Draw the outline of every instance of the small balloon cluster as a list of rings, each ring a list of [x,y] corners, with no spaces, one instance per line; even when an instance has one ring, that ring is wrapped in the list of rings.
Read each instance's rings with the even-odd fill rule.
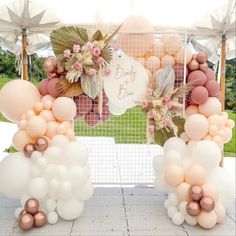
[[[214,142],[207,140],[201,141],[197,143],[186,145],[182,139],[173,136],[164,143],[164,155],[154,157],[153,164],[156,177],[154,185],[157,190],[163,192],[168,192],[168,198],[164,201],[164,206],[167,210],[167,214],[171,218],[173,223],[180,226],[184,221],[188,224],[193,226],[197,224],[204,228],[208,229],[212,228],[217,224],[222,222],[225,216],[225,208],[231,204],[235,195],[234,180],[225,169],[219,166],[221,158],[221,152],[219,147]]]
[[[24,208],[18,208],[15,215],[18,219],[18,224],[19,228],[25,231],[29,230],[34,227],[40,227],[44,226],[47,222],[47,216],[44,211],[39,210],[39,202],[37,199],[33,198],[29,198],[25,203]]]
[[[99,97],[94,98],[96,99],[91,99],[90,97],[85,94],[80,95],[77,97],[75,97],[75,101],[77,109],[77,113],[76,117],[79,118],[83,117],[85,122],[89,127],[93,127],[97,126],[100,122],[104,123],[109,120],[110,116],[110,114],[108,106],[108,99],[104,92],[103,93],[103,99],[102,104],[103,102],[102,109],[102,113],[100,117],[99,110]]]
[[[34,225],[39,226],[44,224],[46,219],[50,225],[57,223],[59,216],[64,219],[69,220],[75,219],[82,214],[84,207],[84,201],[88,200],[93,194],[93,186],[89,179],[88,156],[88,151],[84,144],[77,142],[72,127],[72,122],[76,114],[76,105],[72,98],[64,97],[59,97],[55,98],[50,95],[41,96],[38,89],[34,85],[27,81],[23,80],[12,80],[2,87],[0,91],[0,105],[2,114],[9,120],[19,124],[19,129],[15,134],[13,138],[13,144],[18,152],[10,154],[4,158],[0,164],[0,192],[11,198],[21,199],[21,205],[25,207],[27,214],[21,214],[18,226],[24,230],[29,229]],[[37,206],[38,200],[45,214],[37,209],[34,213],[27,206]],[[17,217],[22,210],[22,208],[16,210]]]
[[[192,59],[188,65],[188,68],[190,72],[187,77],[187,82],[191,83],[193,86],[188,103],[190,105],[200,105],[205,103],[209,97],[215,97],[219,98],[220,96],[220,86],[216,79],[215,73],[212,69],[208,68],[207,59],[207,53],[203,52],[199,52],[199,53],[195,55],[194,54]]]

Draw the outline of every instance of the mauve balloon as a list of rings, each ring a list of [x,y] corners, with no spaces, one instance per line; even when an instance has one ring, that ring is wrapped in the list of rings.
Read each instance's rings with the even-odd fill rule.
[[[51,96],[56,98],[57,97],[60,95],[60,92],[57,88],[57,84],[59,80],[59,78],[52,78],[54,79],[50,79],[47,84],[47,88],[48,92]]]
[[[189,75],[188,74],[187,81],[192,83],[195,86],[204,86],[207,81],[207,79],[205,73],[201,72],[203,71],[197,70],[196,71],[192,71]]]
[[[220,91],[220,85],[217,81],[213,80],[209,80],[206,84],[205,86],[209,93],[209,96],[213,97],[217,97]]]
[[[191,92],[191,96],[190,94],[191,99],[194,103],[199,105],[203,104],[207,101],[208,97],[208,92],[206,88],[202,86],[198,86],[194,88],[193,89]]]
[[[44,96],[48,94],[47,85],[49,80],[48,79],[44,79],[40,81],[39,86],[38,88],[41,95]]]
[[[85,115],[84,119],[86,124],[91,127],[95,127],[99,122],[100,119],[98,114],[94,112],[89,112],[89,113]]]
[[[84,115],[88,113],[92,110],[92,104],[93,106],[92,99],[87,96],[88,95],[83,94],[75,98],[75,101],[77,110],[77,114]]]
[[[207,80],[215,80],[216,76],[215,77],[215,72],[210,68],[208,68],[205,73]]]

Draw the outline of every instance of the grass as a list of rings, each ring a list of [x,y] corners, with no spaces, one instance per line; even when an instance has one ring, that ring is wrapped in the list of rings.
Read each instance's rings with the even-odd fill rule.
[[[78,136],[99,136],[114,137],[117,144],[118,143],[146,143],[146,118],[142,111],[141,111],[140,107],[135,107],[137,108],[130,109],[124,114],[120,116],[111,116],[108,122],[100,125],[95,128],[90,128],[85,124],[83,119],[77,119],[75,123],[75,131]],[[234,127],[233,132],[233,136],[231,141],[224,146],[224,156],[231,157],[236,157],[236,136],[235,134],[236,130]],[[230,119],[236,121],[236,113],[232,111],[227,110]],[[6,78],[0,78],[0,88],[6,83],[12,79]],[[8,121],[4,117],[0,114],[0,121]],[[35,80],[31,81],[35,84],[38,84],[38,81]]]

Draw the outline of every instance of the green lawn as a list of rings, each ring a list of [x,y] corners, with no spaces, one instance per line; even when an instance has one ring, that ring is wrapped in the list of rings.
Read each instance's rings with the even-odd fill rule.
[[[77,119],[75,122],[75,131],[78,136],[101,136],[114,137],[117,143],[146,143],[146,120],[145,116],[139,107],[135,107],[137,108],[130,109],[124,114],[120,116],[111,116],[108,122],[100,125],[95,128],[90,128],[84,123],[83,119]],[[231,141],[225,145],[224,150],[224,155],[230,157],[236,157],[236,142],[235,127],[233,130],[233,137]],[[7,82],[11,79],[8,78],[0,78],[0,88]],[[231,111],[227,111],[230,118],[236,121],[236,114]],[[0,121],[6,121],[6,120],[0,113]],[[33,81],[34,85],[38,83],[38,81]]]

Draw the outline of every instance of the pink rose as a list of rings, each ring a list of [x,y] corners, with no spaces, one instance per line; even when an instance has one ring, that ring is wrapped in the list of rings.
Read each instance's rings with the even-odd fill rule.
[[[111,68],[106,67],[103,72],[105,76],[107,76],[111,74]]]
[[[96,47],[94,48],[93,49],[93,55],[97,57],[99,56],[101,52],[100,48]]]
[[[163,99],[167,102],[171,100],[171,96],[169,95],[165,95],[164,94]]]
[[[172,107],[172,103],[173,102],[169,101],[165,103],[165,107],[168,109],[171,109]]]
[[[105,61],[103,57],[98,57],[97,61],[99,65],[100,63],[100,65],[104,64]]]
[[[154,134],[155,128],[155,126],[153,125],[149,125],[148,128],[148,130],[150,134]]]
[[[147,94],[149,96],[151,96],[153,92],[153,89],[149,88],[148,87]]]
[[[82,63],[80,61],[76,61],[74,64],[74,68],[77,70],[81,70],[82,68]]]
[[[141,105],[143,109],[144,108],[148,107],[148,102],[149,101],[146,100],[142,101]]]
[[[150,119],[154,118],[154,113],[152,111],[148,111],[147,113],[147,117]]]
[[[93,43],[89,42],[87,42],[86,45],[87,48],[91,50],[91,48],[92,50],[94,46]]]
[[[69,49],[65,49],[64,52],[64,56],[65,58],[69,58],[71,54],[71,51]]]
[[[80,45],[76,44],[74,45],[73,46],[73,52],[75,53],[79,53],[81,48],[80,49]]]
[[[88,72],[89,76],[94,77],[95,76],[97,72],[96,69],[90,68]]]

